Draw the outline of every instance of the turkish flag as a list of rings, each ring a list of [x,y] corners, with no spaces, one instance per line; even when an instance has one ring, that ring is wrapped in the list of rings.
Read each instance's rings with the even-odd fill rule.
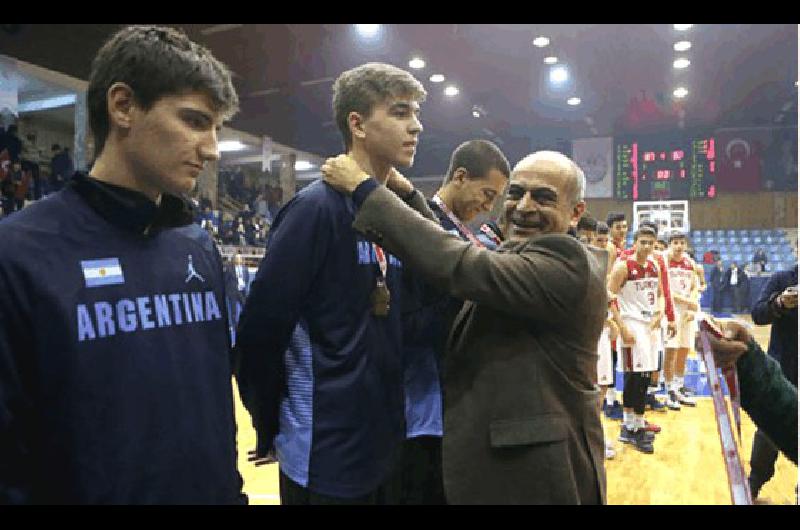
[[[718,190],[744,192],[756,191],[760,189],[762,170],[762,162],[764,154],[770,142],[769,131],[758,129],[744,129],[732,131],[717,131],[715,145],[715,153],[718,160],[717,165],[716,185]]]

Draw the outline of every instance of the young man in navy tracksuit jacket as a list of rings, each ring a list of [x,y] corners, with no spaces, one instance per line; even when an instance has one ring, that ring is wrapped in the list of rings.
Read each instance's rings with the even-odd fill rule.
[[[121,30],[104,45],[94,62],[88,90],[89,115],[98,154],[90,175],[77,175],[66,188],[0,223],[0,238],[8,250],[0,254],[0,503],[93,504],[229,504],[246,502],[237,468],[230,358],[221,259],[207,233],[191,223],[192,213],[180,195],[190,191],[204,162],[218,158],[215,129],[237,104],[228,72],[206,51],[175,30],[155,27],[132,27]]]
[[[237,379],[242,400],[252,416],[258,436],[256,455],[262,457],[274,451],[279,463],[282,504],[383,504],[399,502],[397,463],[405,433],[401,312],[402,263],[368,241],[351,227],[356,212],[352,200],[319,180],[303,190],[284,206],[271,227],[265,256],[254,281],[237,331]],[[370,63],[343,73],[334,84],[334,113],[349,153],[363,167],[385,182],[397,166],[410,166],[413,160],[417,138],[422,129],[417,114],[425,93],[423,86],[407,72],[389,65]],[[418,193],[407,200],[424,200]]]
[[[402,465],[402,504],[442,504],[446,502],[443,489],[441,450],[443,431],[442,398],[439,367],[452,321],[464,302],[442,293],[435,286],[413,280],[406,281],[403,295],[405,308],[403,317],[404,333],[406,442],[404,443]],[[460,145],[453,151],[444,184],[428,204],[442,228],[465,240],[470,237],[464,223],[471,222],[478,214],[490,212],[506,186],[510,172],[509,162],[497,146],[485,140],[471,140]],[[490,240],[482,231],[474,237],[484,246],[495,249],[499,240]]]

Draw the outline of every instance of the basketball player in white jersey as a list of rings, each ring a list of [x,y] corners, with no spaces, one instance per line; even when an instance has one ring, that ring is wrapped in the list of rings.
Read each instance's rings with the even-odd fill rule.
[[[697,302],[698,284],[694,261],[685,253],[687,242],[685,234],[676,231],[669,237],[668,269],[675,311],[675,319],[677,326],[677,334],[667,341],[664,372],[668,393],[667,406],[673,410],[680,410],[681,405],[693,406],[697,405],[691,397],[683,394],[680,390],[683,385],[683,368],[678,376],[676,366],[684,366],[689,350],[693,345],[696,332],[695,317],[700,305]]]
[[[615,381],[614,363],[611,344],[616,342],[618,335],[618,330],[610,308],[598,343],[597,383],[601,390],[600,400],[599,404],[602,410],[603,402],[607,402],[608,406],[613,406],[615,399],[614,385]],[[595,230],[595,235],[590,244],[597,248],[606,250],[608,255],[607,280],[610,275],[616,256],[616,252],[608,252],[607,246],[609,234],[609,229],[607,224],[601,221],[596,223]],[[606,438],[605,443],[605,459],[613,459],[616,453],[612,441]],[[607,398],[609,388],[613,392],[611,400]],[[609,307],[613,302],[609,296]]]
[[[651,372],[658,370],[658,355],[655,347],[663,313],[663,295],[658,266],[650,257],[656,238],[655,233],[651,227],[643,226],[634,234],[634,255],[619,259],[615,264],[609,279],[608,290],[616,297],[618,308],[612,306],[612,311],[619,328],[622,341],[622,354],[625,376],[623,396],[623,424],[621,428],[620,441],[631,444],[638,450],[647,454],[653,454],[654,435],[645,430],[645,400]]]

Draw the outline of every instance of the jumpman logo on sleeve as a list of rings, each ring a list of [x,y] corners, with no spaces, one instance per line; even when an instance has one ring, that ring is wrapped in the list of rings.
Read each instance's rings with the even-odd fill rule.
[[[202,282],[206,282],[203,278],[195,269],[193,265],[193,260],[192,255],[188,255],[188,275],[184,283],[188,283],[192,278],[196,278]]]

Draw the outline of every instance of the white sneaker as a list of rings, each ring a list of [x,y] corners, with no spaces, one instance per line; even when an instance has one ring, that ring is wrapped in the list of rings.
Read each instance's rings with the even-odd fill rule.
[[[605,459],[609,460],[614,458],[616,454],[616,452],[614,448],[613,449],[613,444],[614,443],[607,439],[605,441]]]
[[[676,393],[678,402],[682,405],[684,405],[692,407],[696,407],[696,402],[693,397],[685,395],[678,391]]]
[[[665,405],[671,410],[677,411],[681,410],[681,406],[676,391],[669,391]]]

